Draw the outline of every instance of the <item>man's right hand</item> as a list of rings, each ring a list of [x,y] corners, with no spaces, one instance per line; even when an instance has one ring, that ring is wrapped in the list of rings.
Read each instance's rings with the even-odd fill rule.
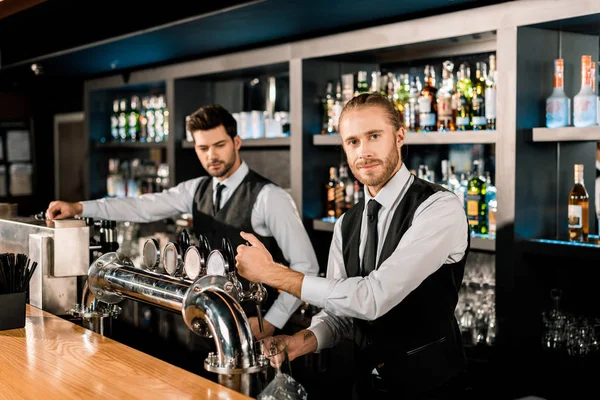
[[[76,203],[72,203],[61,201],[54,201],[49,204],[48,210],[47,208],[46,213],[46,220],[63,219],[70,218],[81,215],[83,211],[83,207],[81,203],[77,202]]]
[[[287,354],[290,361],[303,355],[317,351],[317,345],[318,345],[316,337],[312,331],[308,330],[303,330],[291,336],[285,335],[274,336],[287,344]]]

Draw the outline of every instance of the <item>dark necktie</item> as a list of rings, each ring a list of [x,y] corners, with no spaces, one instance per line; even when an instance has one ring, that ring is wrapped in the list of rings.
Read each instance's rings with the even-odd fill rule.
[[[215,215],[220,209],[221,195],[223,190],[226,186],[224,184],[218,183],[216,187],[216,197],[215,201],[213,205],[213,210]]]
[[[369,275],[375,268],[377,251],[378,241],[378,233],[377,229],[378,221],[378,213],[381,207],[379,203],[373,199],[368,201],[367,212],[367,237],[366,244],[363,256],[363,276]]]

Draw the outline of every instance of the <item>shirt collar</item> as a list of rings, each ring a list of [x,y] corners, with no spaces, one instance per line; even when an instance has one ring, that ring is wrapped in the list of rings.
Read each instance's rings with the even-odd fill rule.
[[[398,171],[379,192],[374,198],[377,202],[387,209],[390,209],[400,194],[404,186],[410,178],[411,173],[403,162],[401,167]],[[365,185],[364,189],[365,197],[365,205],[368,204],[368,200],[373,199]]]
[[[215,177],[212,178],[212,183],[213,191],[215,190],[218,183],[221,183],[225,185],[227,189],[235,191],[241,183],[249,171],[249,168],[245,161],[242,161],[240,167],[230,176],[222,182]]]

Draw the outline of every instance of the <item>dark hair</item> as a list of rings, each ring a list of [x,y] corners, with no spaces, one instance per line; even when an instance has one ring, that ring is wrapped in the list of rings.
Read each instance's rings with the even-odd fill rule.
[[[220,105],[216,104],[203,106],[190,115],[186,125],[187,130],[192,133],[199,130],[208,130],[213,129],[221,125],[224,127],[228,135],[233,139],[237,134],[237,122],[229,112]]]
[[[401,126],[400,116],[398,111],[395,108],[391,101],[389,101],[387,97],[379,93],[363,93],[352,98],[344,107],[340,116],[338,126],[340,125],[345,114],[355,109],[371,106],[374,107],[379,107],[385,111],[389,123],[394,127],[395,131],[399,130]]]

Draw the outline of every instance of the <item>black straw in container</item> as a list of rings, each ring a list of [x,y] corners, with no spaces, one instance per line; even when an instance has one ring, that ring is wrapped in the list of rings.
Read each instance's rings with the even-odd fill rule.
[[[37,266],[37,262],[31,262],[25,254],[20,254],[4,253],[0,255],[0,294],[6,294],[24,292],[28,290],[30,280]]]

